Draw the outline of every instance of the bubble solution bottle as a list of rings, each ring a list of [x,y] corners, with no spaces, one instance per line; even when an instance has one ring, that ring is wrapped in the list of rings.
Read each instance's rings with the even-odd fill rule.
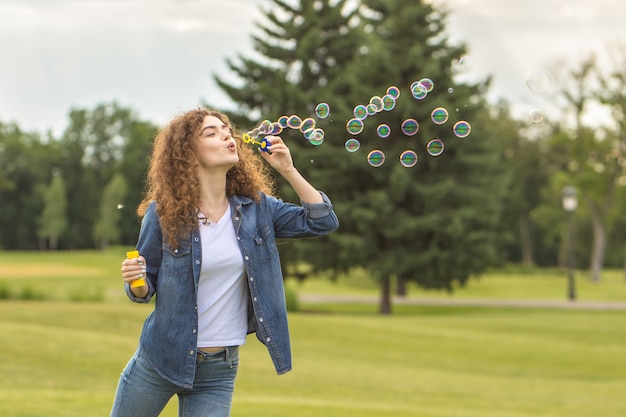
[[[130,286],[134,288],[141,287],[147,284],[144,278],[140,278],[131,282]],[[139,257],[139,253],[136,249],[132,251],[128,251],[127,254],[127,259],[135,259]]]

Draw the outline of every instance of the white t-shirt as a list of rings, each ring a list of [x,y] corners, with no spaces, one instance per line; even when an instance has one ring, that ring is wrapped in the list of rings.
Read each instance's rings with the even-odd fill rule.
[[[238,346],[245,343],[247,332],[247,316],[248,296],[246,284],[244,277],[244,263],[231,219],[230,205],[218,223],[200,221],[199,225],[202,251],[202,261],[198,291],[198,312],[199,324],[198,347]]]

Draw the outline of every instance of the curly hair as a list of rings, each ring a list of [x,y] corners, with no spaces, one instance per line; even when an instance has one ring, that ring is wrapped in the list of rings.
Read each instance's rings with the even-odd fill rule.
[[[165,242],[172,247],[178,247],[179,240],[198,226],[196,214],[200,201],[200,187],[196,169],[199,164],[197,153],[197,143],[205,116],[215,116],[229,127],[237,144],[239,162],[226,173],[226,195],[230,197],[237,195],[248,197],[259,203],[261,192],[270,195],[274,192],[275,183],[264,160],[250,146],[244,146],[242,138],[235,130],[226,114],[213,110],[200,108],[185,112],[176,117],[155,136],[146,183],[146,193],[137,210],[138,215],[143,216],[152,201],[156,201],[156,207]]]

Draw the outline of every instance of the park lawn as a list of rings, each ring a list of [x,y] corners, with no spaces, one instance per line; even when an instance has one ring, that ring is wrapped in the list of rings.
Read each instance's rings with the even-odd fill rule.
[[[121,290],[120,265],[130,247],[112,247],[103,251],[94,250],[41,252],[0,251],[0,294],[7,291],[15,298],[30,298],[34,299],[123,302],[127,299]],[[479,277],[472,277],[464,287],[456,287],[453,292],[423,290],[412,283],[408,285],[409,298],[454,299],[565,300],[567,286],[565,270],[538,268],[520,270],[510,268],[490,271]],[[322,274],[310,278],[301,283],[290,280],[289,284],[298,294],[368,296],[378,296],[379,288],[366,271],[355,269],[351,274],[341,276],[333,283]],[[622,270],[604,270],[600,283],[591,283],[587,271],[576,271],[577,298],[582,301],[626,301],[626,281]],[[26,293],[30,297],[22,297]]]
[[[417,416],[422,417],[623,417],[626,413],[626,367],[622,366],[626,336],[622,330],[626,311],[612,311],[434,306],[402,306],[392,317],[372,314],[368,306],[337,306],[333,312],[312,312],[309,305],[303,312],[290,314],[294,362],[294,371],[282,376],[276,376],[265,348],[252,335],[241,351],[242,358],[233,407],[233,416],[304,417],[310,416],[341,417]],[[53,416],[58,417],[108,415],[119,373],[135,348],[142,322],[153,306],[116,302],[0,301],[0,355],[0,415],[15,417]],[[171,417],[178,415],[176,401],[172,401],[162,416]]]
[[[122,284],[120,273],[121,262],[125,257],[125,251],[132,249],[125,247],[116,247],[106,250],[56,251],[0,251],[0,290],[7,292],[13,297],[20,298],[55,300],[69,300],[123,301],[127,298],[119,290]],[[25,292],[30,297],[24,297]]]

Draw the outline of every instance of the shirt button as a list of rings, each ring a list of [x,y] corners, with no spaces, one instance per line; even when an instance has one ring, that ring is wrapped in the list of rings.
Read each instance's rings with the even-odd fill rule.
[[[194,352],[192,349],[190,352],[190,355],[193,355],[194,353]]]
[[[192,332],[194,335],[196,333],[196,329],[193,329]]]
[[[196,304],[195,309],[196,310],[198,310],[198,306]]]
[[[262,322],[260,323],[264,322],[264,318],[259,318],[259,322]]]
[[[176,254],[178,254],[179,250],[177,249],[175,249],[174,252]]]
[[[252,281],[255,279],[252,277],[250,277],[249,280]]]
[[[254,296],[253,301],[257,301],[257,297],[255,297]]]
[[[238,235],[237,238],[238,241],[241,239]]]
[[[249,260],[249,256],[245,256],[244,258],[246,261]]]
[[[197,243],[199,240],[199,238],[197,237],[194,239]]]
[[[200,264],[200,260],[196,260],[195,262],[196,264]]]
[[[239,219],[238,215],[237,217],[236,215],[235,220],[238,221]]]
[[[271,340],[270,336],[269,338],[268,336],[266,339],[266,342],[270,342]]]

